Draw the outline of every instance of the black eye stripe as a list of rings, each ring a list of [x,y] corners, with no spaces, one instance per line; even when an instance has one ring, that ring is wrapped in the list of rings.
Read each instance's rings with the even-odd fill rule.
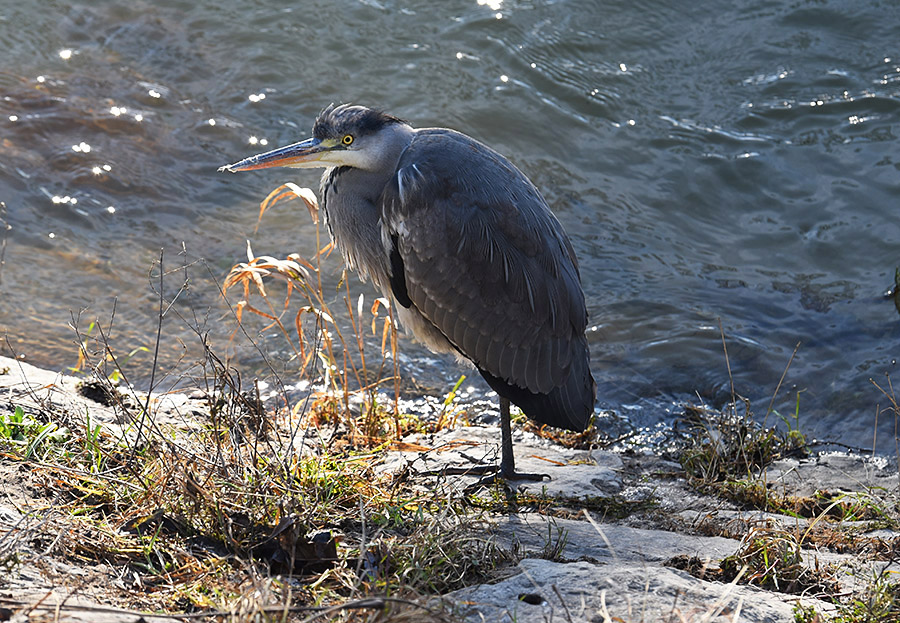
[[[389,124],[403,122],[398,118],[379,111],[356,106],[348,105],[336,106],[332,105],[324,109],[317,118],[313,128],[313,136],[321,141],[327,138],[342,137],[350,129],[356,133],[362,135],[372,134]]]

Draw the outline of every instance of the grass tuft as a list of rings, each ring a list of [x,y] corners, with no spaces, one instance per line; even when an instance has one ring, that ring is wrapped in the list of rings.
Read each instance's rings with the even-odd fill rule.
[[[215,353],[194,313],[181,315],[177,303],[188,289],[190,265],[167,270],[162,253],[150,276],[160,311],[156,345],[118,355],[108,338],[112,322],[92,321],[85,332],[78,333],[79,392],[93,407],[76,414],[59,405],[33,400],[6,413],[0,408],[0,449],[8,459],[29,467],[37,482],[28,504],[50,508],[45,521],[22,536],[12,551],[0,550],[2,561],[18,565],[18,551],[46,551],[79,563],[108,563],[128,578],[105,588],[130,600],[129,588],[140,585],[144,610],[228,613],[228,621],[285,620],[289,613],[330,613],[344,620],[369,620],[374,612],[383,620],[451,620],[448,612],[425,605],[428,597],[489,579],[514,560],[490,539],[480,511],[461,495],[379,470],[381,452],[410,430],[430,430],[455,422],[453,388],[436,422],[424,423],[399,411],[396,330],[387,301],[352,297],[345,279],[334,293],[325,293],[320,265],[331,249],[322,246],[312,259],[256,257],[248,245],[248,260],[235,266],[224,281],[223,293],[243,295],[234,306],[235,339],[275,331],[290,348],[290,382],[309,388],[306,395],[289,392],[273,369],[275,391],[265,395],[257,382],[247,383],[228,359]],[[174,315],[195,330],[202,356],[183,374],[155,368],[165,322]],[[150,394],[133,390],[125,367],[134,355],[153,354]],[[299,197],[309,205],[308,193],[285,186],[268,197],[264,205]],[[185,278],[172,291],[167,280],[181,272]],[[179,387],[179,394],[158,391],[163,385]]]
[[[776,427],[764,427],[755,422],[749,409],[749,404],[744,402],[746,409],[738,416],[734,407],[720,412],[701,407],[685,406],[685,418],[690,425],[689,446],[681,453],[680,461],[687,475],[697,483],[707,485],[724,482],[730,479],[753,477],[774,461],[786,457],[802,457],[807,455],[807,446],[805,436],[795,428],[780,430]]]
[[[800,539],[791,531],[765,526],[760,526],[751,530],[743,539],[737,553],[724,558],[720,563],[722,581],[731,582],[742,573],[741,581],[770,590],[790,594],[810,594],[824,596],[836,593],[839,589],[833,569],[820,569],[817,561],[814,569],[810,568],[804,559]]]

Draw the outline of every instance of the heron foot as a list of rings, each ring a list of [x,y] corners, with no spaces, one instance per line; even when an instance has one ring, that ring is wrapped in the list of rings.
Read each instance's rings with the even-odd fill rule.
[[[469,493],[483,487],[488,487],[502,481],[508,485],[513,481],[525,480],[528,481],[535,481],[552,480],[549,474],[520,472],[512,470],[505,470],[501,467],[484,465],[473,468],[468,470],[468,474],[487,474],[478,480],[465,488],[465,492]]]

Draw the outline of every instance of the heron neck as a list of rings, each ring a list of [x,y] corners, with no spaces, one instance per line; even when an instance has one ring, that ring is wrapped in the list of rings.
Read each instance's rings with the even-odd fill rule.
[[[400,159],[411,142],[415,132],[410,126],[403,124],[395,125],[379,147],[372,168],[338,167],[326,170],[322,177],[320,194],[326,221],[332,238],[340,249],[350,267],[356,269],[363,278],[370,277],[383,292],[390,293],[390,269],[382,238],[380,197],[395,174]]]
[[[320,193],[325,220],[332,239],[340,250],[350,268],[355,269],[363,280],[370,276],[382,291],[389,283],[389,269],[381,242],[379,197],[389,178],[382,173],[366,171],[349,167],[336,167],[325,171],[322,177]]]

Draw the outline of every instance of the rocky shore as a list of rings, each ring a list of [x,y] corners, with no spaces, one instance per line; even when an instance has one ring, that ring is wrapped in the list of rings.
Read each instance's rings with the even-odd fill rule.
[[[850,618],[855,604],[898,599],[894,584],[900,552],[899,482],[896,458],[832,453],[775,461],[758,473],[724,487],[702,487],[687,477],[680,463],[650,453],[571,449],[519,429],[514,432],[519,468],[549,475],[543,482],[516,483],[514,505],[487,501],[471,527],[499,560],[490,578],[439,595],[418,594],[418,619],[521,622],[574,621],[730,621],[763,622],[839,620],[844,621],[889,621],[897,618]],[[65,548],[74,539],[91,538],[82,517],[74,513],[70,486],[57,489],[49,462],[8,435],[0,440],[0,620],[119,622],[193,620],[203,611],[185,602],[182,612],[162,607],[145,596],[176,580],[163,573],[152,578],[133,557],[104,550],[93,559]],[[114,403],[90,393],[80,380],[0,356],[0,415],[8,432],[17,413],[66,414],[56,428],[78,438],[77,426],[102,425],[104,433],[123,438],[139,434]],[[452,474],[446,467],[497,454],[499,431],[488,427],[462,427],[412,435],[379,456],[372,477],[411,481],[415,489],[463,499],[476,477]],[[208,400],[179,394],[153,397],[148,403],[156,426],[174,430],[205,426],[197,417],[210,409]],[[220,621],[295,620],[244,615],[237,610],[220,614]],[[384,612],[380,620],[410,620],[401,616]],[[366,566],[361,554],[358,561],[344,560],[344,566]],[[121,516],[104,501],[105,517]],[[900,602],[894,601],[884,612],[900,612]],[[296,620],[311,620],[309,612],[296,614]],[[338,559],[344,546],[337,540]]]

